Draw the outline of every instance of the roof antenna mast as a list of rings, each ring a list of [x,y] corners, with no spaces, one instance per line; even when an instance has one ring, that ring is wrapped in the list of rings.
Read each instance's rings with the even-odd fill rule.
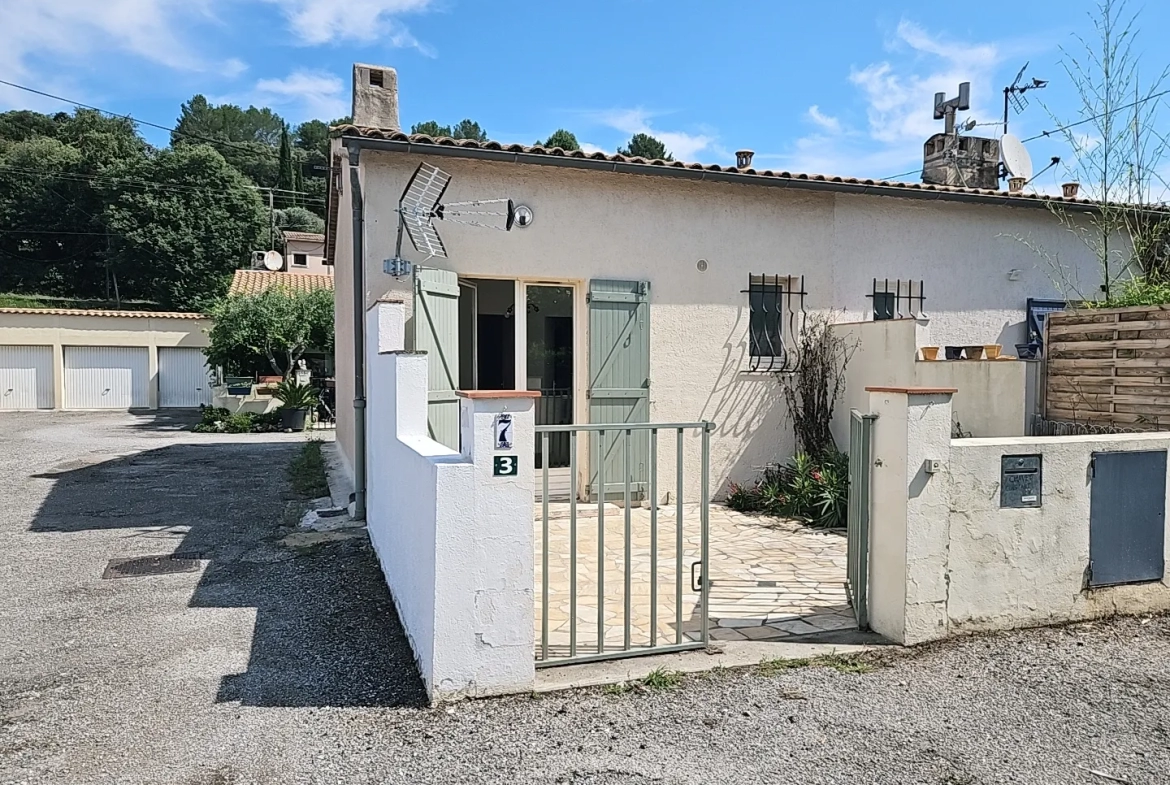
[[[1017,114],[1021,114],[1028,105],[1028,101],[1025,92],[1035,89],[1042,89],[1048,85],[1048,80],[1033,78],[1028,83],[1021,83],[1030,62],[1026,62],[1016,76],[1012,84],[1004,88],[1003,135],[1008,134],[1009,108],[1014,108]]]

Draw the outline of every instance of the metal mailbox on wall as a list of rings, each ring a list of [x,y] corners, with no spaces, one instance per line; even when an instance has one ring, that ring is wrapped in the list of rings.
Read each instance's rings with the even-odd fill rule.
[[[1000,508],[1017,508],[1040,507],[1042,503],[1042,456],[1038,454],[1032,455],[1006,455],[1001,457],[1001,476],[1000,485],[1001,491]]]

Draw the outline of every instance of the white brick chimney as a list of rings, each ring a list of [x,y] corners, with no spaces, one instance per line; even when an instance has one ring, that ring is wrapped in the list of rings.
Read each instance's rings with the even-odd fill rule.
[[[353,64],[353,93],[352,112],[354,125],[365,127],[400,130],[397,79],[396,71],[390,67],[362,64]]]

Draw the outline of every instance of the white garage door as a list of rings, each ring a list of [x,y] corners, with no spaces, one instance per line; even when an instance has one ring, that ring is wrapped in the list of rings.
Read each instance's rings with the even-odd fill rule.
[[[52,409],[54,405],[52,358],[52,348],[47,346],[0,346],[0,410]]]
[[[145,347],[64,347],[64,383],[65,407],[69,409],[124,409],[148,407],[150,385],[148,351]]]
[[[201,349],[195,348],[158,348],[160,408],[195,408],[202,404],[209,406],[212,402],[212,393],[206,359]]]

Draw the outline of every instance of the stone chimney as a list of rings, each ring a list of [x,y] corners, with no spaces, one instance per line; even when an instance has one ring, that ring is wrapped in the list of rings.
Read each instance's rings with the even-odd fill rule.
[[[944,133],[932,135],[924,144],[924,162],[921,181],[928,184],[999,190],[999,170],[1000,144],[998,139]]]
[[[354,126],[400,130],[397,77],[396,71],[392,68],[374,65],[353,64],[353,88],[352,111]]]

